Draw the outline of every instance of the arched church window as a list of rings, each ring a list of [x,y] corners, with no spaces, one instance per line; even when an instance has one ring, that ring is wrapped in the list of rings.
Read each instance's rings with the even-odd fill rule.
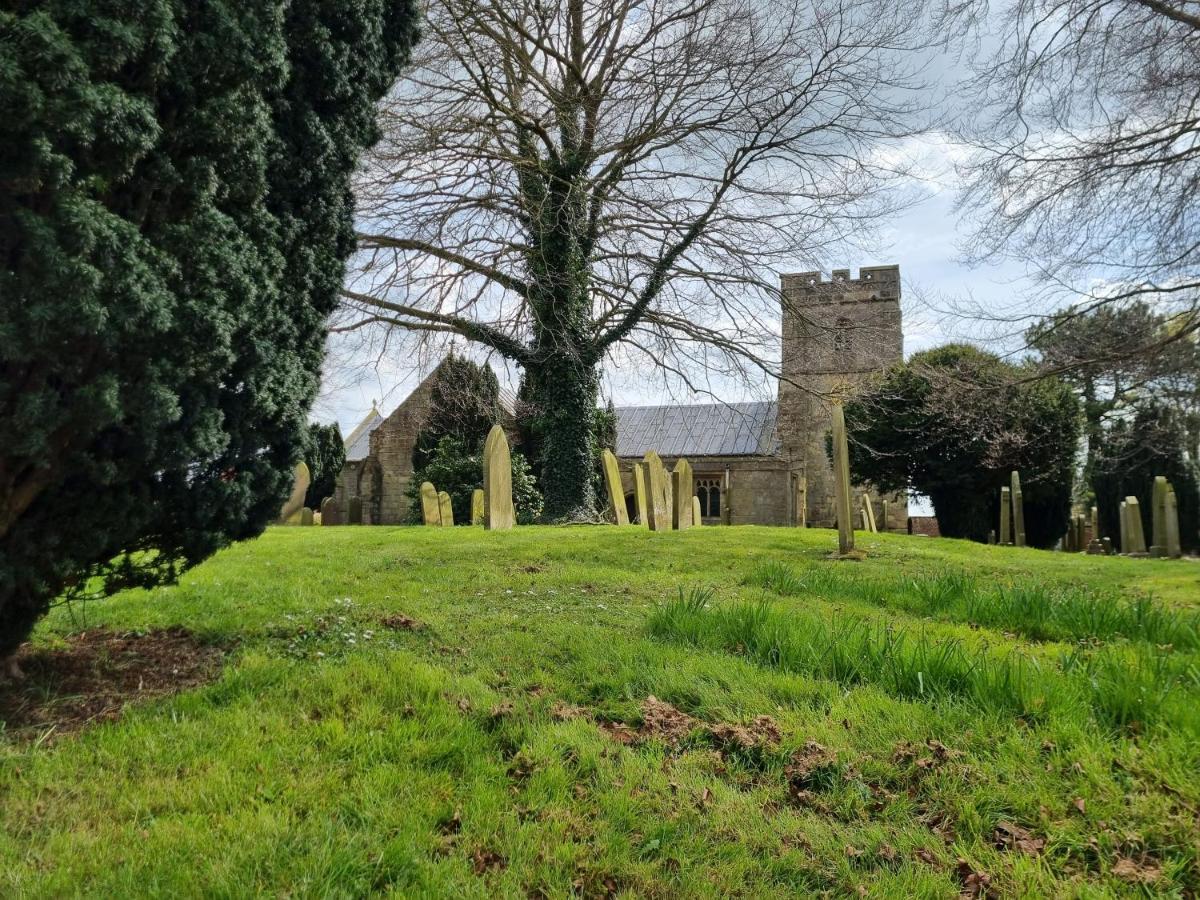
[[[695,485],[695,494],[700,502],[701,514],[703,518],[718,518],[721,514],[721,482],[719,478],[697,478]]]

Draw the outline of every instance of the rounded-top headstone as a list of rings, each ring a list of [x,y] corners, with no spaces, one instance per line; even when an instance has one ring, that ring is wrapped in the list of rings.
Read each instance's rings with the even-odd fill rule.
[[[485,497],[484,524],[487,530],[503,530],[512,528],[516,522],[512,496],[511,469],[511,456],[506,435],[501,425],[494,425],[489,433],[484,446],[483,461],[484,493]]]

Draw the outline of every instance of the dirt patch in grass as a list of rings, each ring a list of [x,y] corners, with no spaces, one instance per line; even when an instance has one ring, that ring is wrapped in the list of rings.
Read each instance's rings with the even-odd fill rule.
[[[211,682],[219,673],[225,651],[216,645],[202,643],[191,631],[179,626],[142,632],[121,632],[103,628],[87,631],[67,638],[66,647],[42,648],[25,647],[18,655],[18,663],[25,676],[23,680],[0,683],[0,721],[8,734],[29,737],[50,733],[52,737],[75,732],[91,724],[118,718],[128,703],[161,697]]]

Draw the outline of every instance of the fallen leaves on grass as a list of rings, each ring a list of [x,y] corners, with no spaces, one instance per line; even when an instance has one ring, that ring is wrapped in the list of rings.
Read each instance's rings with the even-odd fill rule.
[[[380,621],[383,626],[393,630],[399,631],[403,630],[412,631],[420,630],[424,627],[422,623],[402,613],[394,613],[381,618]]]
[[[771,746],[779,743],[781,739],[779,728],[771,716],[761,715],[754,718],[749,725],[735,725],[724,723],[719,723],[708,727],[709,732],[720,747],[740,749],[744,751]]]
[[[1140,861],[1125,857],[1120,857],[1112,868],[1112,874],[1125,881],[1133,883],[1151,884],[1158,880],[1162,872],[1160,863],[1151,858],[1144,858]]]
[[[60,734],[75,732],[92,723],[116,719],[130,702],[165,696],[212,681],[219,672],[224,653],[219,647],[201,642],[190,630],[177,626],[164,629],[119,632],[102,627],[69,637],[64,648],[24,648],[17,657],[26,679],[0,687],[0,718],[10,735],[24,731]]]
[[[502,855],[490,849],[476,848],[471,855],[473,870],[476,875],[483,875],[489,872],[506,868],[506,861]]]
[[[672,705],[650,695],[644,700],[641,708],[643,723],[640,730],[640,737],[647,739],[658,739],[673,747],[699,727],[700,721],[682,712]]]
[[[1015,850],[1034,856],[1039,855],[1045,847],[1046,842],[1044,838],[1035,838],[1025,829],[1010,822],[1000,822],[996,827],[993,833],[993,841],[998,848],[1011,851]]]
[[[995,896],[991,886],[991,878],[987,873],[975,869],[966,859],[958,858],[956,865],[956,872],[961,888],[960,897],[969,898],[983,898]]]

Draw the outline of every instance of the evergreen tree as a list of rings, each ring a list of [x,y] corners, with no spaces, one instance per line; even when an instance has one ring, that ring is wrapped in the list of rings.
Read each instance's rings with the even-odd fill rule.
[[[14,649],[64,588],[112,591],[167,582],[226,543],[258,534],[277,512],[302,451],[324,346],[323,320],[333,308],[353,241],[349,180],[362,150],[377,139],[374,104],[395,79],[415,38],[416,0],[49,0],[0,6],[0,306],[0,660]]]
[[[305,460],[309,468],[311,481],[305,500],[305,505],[314,510],[319,510],[321,502],[327,497],[332,496],[336,487],[336,480],[345,463],[345,445],[337,424],[323,425],[313,423],[309,427]]]
[[[846,407],[853,477],[885,491],[915,491],[931,498],[942,535],[983,541],[999,520],[999,488],[1009,483],[1011,470],[1019,470],[1022,482],[1027,540],[1031,546],[1050,547],[1064,534],[1070,511],[1075,456],[1080,427],[1079,402],[1069,388],[1054,379],[1024,381],[1029,372],[971,346],[954,344],[917,354],[869,386]]]
[[[423,469],[443,438],[449,436],[455,438],[467,454],[478,454],[492,426],[500,421],[502,413],[499,398],[499,383],[492,369],[451,353],[437,367],[431,389],[429,414],[417,437],[412,459],[414,470]]]

